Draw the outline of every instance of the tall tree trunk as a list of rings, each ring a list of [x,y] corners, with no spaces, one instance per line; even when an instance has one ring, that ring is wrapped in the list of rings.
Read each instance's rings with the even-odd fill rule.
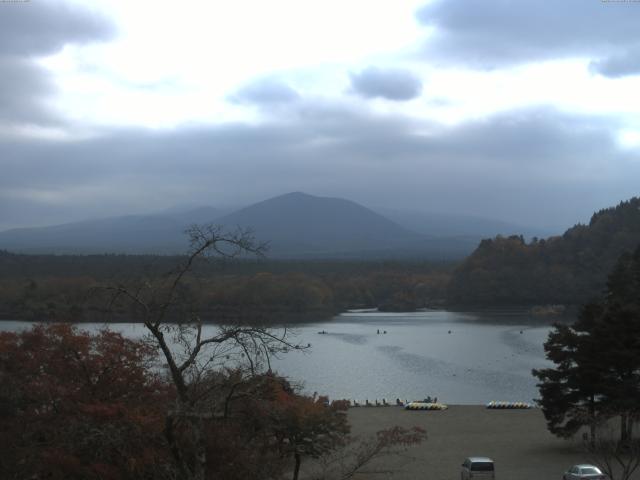
[[[168,444],[176,465],[179,471],[180,477],[186,479],[190,478],[191,474],[188,463],[186,462],[182,453],[177,439],[176,438],[174,428],[174,419],[168,414],[165,421],[165,429],[164,431]]]
[[[300,453],[296,452],[294,453],[295,465],[293,475],[293,480],[298,480],[299,473],[301,462],[301,458]]]
[[[180,475],[180,480],[205,480],[207,467],[206,442],[206,415],[195,411],[189,406],[178,399],[176,406],[176,410],[168,416],[165,426],[165,435],[168,441],[171,452],[176,462]],[[189,436],[188,443],[192,446],[186,455],[181,448],[181,441],[174,430],[175,423],[173,418],[179,418],[187,424],[188,428],[182,434]]]
[[[628,432],[628,419],[629,417],[627,413],[622,413],[620,417],[621,418],[620,431],[620,444],[623,445],[627,443],[629,439]]]
[[[206,446],[205,423],[203,418],[195,415],[191,418],[192,435],[194,443],[195,454],[194,457],[193,480],[205,480],[206,476]]]
[[[596,445],[596,435],[597,427],[595,409],[595,396],[591,395],[589,406],[590,418],[590,438],[589,440],[591,449],[594,449]]]

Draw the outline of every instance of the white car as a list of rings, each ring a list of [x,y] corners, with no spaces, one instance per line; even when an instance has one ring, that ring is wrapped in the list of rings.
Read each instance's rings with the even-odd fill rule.
[[[488,480],[495,480],[495,472],[493,460],[487,457],[467,457],[461,465],[462,468],[461,473],[461,480],[481,479]]]
[[[593,465],[587,464],[579,464],[571,467],[568,471],[564,473],[563,480],[606,480],[608,477],[597,467]]]

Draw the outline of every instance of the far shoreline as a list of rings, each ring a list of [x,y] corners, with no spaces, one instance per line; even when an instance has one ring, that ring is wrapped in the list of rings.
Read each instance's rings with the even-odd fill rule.
[[[564,323],[575,319],[577,307],[568,306],[562,314],[539,314],[531,313],[532,308],[540,306],[515,305],[511,306],[496,306],[444,305],[436,307],[427,307],[410,310],[380,310],[375,307],[366,308],[362,307],[329,312],[325,311],[268,313],[259,313],[254,316],[247,314],[240,315],[233,319],[229,318],[219,321],[213,320],[212,316],[203,318],[202,323],[206,325],[256,325],[275,328],[285,328],[297,325],[306,325],[318,323],[330,323],[337,318],[343,316],[347,317],[351,314],[370,314],[382,317],[406,314],[411,315],[418,313],[445,312],[474,315],[478,315],[481,322],[487,316],[506,317],[525,317],[529,319],[528,324],[544,324],[549,325],[557,322]],[[142,324],[144,322],[120,315],[112,318],[86,318],[79,320],[43,318],[22,318],[14,316],[10,313],[4,312],[0,317],[0,322],[51,323],[94,324],[98,323],[111,324]],[[180,323],[176,321],[171,323]]]

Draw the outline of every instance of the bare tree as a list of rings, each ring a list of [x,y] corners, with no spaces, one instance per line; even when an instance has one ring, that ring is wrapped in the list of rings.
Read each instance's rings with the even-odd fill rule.
[[[407,429],[396,426],[388,429],[379,431],[373,436],[365,438],[353,438],[346,447],[336,452],[331,452],[320,459],[320,473],[314,477],[314,480],[349,480],[360,474],[364,473],[364,469],[369,466],[375,461],[385,457],[402,455],[409,447],[419,444],[427,438],[426,431],[419,427],[414,427]],[[388,474],[394,470],[382,470],[378,469],[367,473]]]
[[[640,466],[640,439],[630,437],[622,441],[618,439],[615,431],[606,423],[598,426],[598,434],[595,439],[585,442],[585,447],[589,454],[593,463],[599,466],[608,477],[612,480],[628,480]]]
[[[196,265],[208,256],[231,258],[247,255],[264,255],[265,244],[257,244],[250,231],[240,230],[230,233],[218,226],[192,226],[188,231],[191,247],[190,252],[183,263],[165,275],[131,285],[120,285],[108,287],[110,294],[110,311],[116,305],[129,304],[138,319],[143,323],[164,358],[170,379],[175,388],[175,406],[166,414],[165,435],[178,469],[179,479],[200,480],[206,479],[206,423],[216,415],[216,408],[225,410],[232,393],[215,392],[219,383],[212,380],[216,373],[232,367],[239,382],[270,366],[270,357],[294,349],[305,348],[290,341],[290,335],[286,328],[277,330],[255,325],[204,325],[194,303],[190,301],[185,287],[188,277],[193,276]]]

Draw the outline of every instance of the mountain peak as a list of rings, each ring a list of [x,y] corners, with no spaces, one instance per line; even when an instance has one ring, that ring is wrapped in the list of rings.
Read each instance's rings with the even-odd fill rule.
[[[221,218],[219,222],[224,225],[251,228],[259,239],[269,241],[271,245],[271,252],[277,255],[314,254],[337,252],[395,249],[401,250],[409,246],[413,246],[421,240],[420,236],[409,231],[368,208],[346,199],[314,196],[303,192],[290,192],[252,205]]]
[[[287,201],[299,201],[320,200],[325,199],[330,197],[324,197],[312,195],[304,192],[297,191],[291,192],[280,195],[264,200],[265,202],[282,200]]]
[[[299,197],[310,198],[317,198],[316,196],[308,194],[304,192],[296,191],[287,193],[274,197],[275,198],[295,198]]]

